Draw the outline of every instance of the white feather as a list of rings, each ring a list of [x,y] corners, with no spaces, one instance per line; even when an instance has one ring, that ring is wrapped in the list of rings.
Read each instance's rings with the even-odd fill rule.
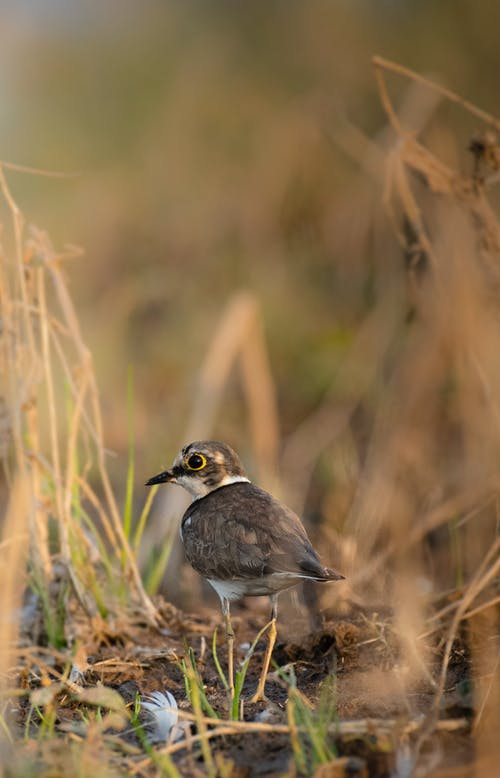
[[[165,742],[168,740],[176,740],[182,737],[183,731],[181,727],[177,726],[178,718],[178,708],[177,703],[173,695],[169,692],[153,691],[141,698],[141,708],[148,712],[151,726],[153,730],[153,738],[156,742],[160,741]]]

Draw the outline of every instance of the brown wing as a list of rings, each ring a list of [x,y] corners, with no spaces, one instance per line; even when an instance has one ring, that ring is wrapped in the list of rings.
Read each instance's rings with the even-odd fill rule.
[[[187,558],[196,571],[205,577],[221,580],[253,578],[274,573],[295,573],[318,580],[330,580],[331,572],[323,567],[316,552],[309,541],[303,526],[296,514],[266,492],[251,484],[242,482],[219,488],[193,503],[186,512],[182,521],[181,530]]]

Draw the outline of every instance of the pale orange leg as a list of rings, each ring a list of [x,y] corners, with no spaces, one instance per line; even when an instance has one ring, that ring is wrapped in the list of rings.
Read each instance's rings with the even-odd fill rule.
[[[265,683],[271,660],[273,649],[276,641],[277,633],[276,623],[277,619],[277,595],[271,596],[272,609],[271,618],[268,635],[268,643],[263,666],[256,692],[249,701],[251,703],[255,703],[261,700],[265,700]]]

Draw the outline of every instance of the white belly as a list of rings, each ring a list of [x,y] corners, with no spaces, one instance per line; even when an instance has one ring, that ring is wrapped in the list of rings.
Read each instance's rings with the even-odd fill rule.
[[[293,575],[288,573],[282,573],[268,576],[246,579],[221,580],[207,579],[210,585],[215,589],[221,600],[226,599],[231,601],[240,599],[245,596],[253,596],[272,595],[284,589],[291,587],[298,583],[302,576]]]

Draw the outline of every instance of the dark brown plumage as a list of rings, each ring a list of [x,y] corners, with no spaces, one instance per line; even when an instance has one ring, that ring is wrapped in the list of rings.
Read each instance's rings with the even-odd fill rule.
[[[194,501],[185,512],[181,525],[181,532],[187,558],[195,570],[207,579],[224,580],[232,579],[252,581],[256,578],[290,574],[290,581],[283,580],[283,589],[298,582],[302,577],[320,581],[337,580],[342,577],[322,566],[317,553],[312,546],[300,521],[296,514],[265,491],[248,482],[238,482],[212,490],[204,497]],[[271,593],[277,589],[269,584],[269,591],[263,593]]]
[[[277,600],[279,592],[296,584],[302,579],[324,582],[340,580],[343,576],[322,565],[298,516],[289,508],[265,491],[250,483],[237,454],[226,444],[216,441],[195,441],[182,449],[176,458],[171,469],[151,478],[146,485],[170,482],[182,485],[194,499],[182,518],[181,534],[187,558],[195,570],[205,577],[218,593],[225,618],[228,642],[230,691],[233,695],[233,634],[230,618],[230,602],[245,596],[269,595],[272,603],[272,616],[269,628],[269,642],[263,669],[257,690],[252,702],[264,697],[264,685],[276,636]]]

